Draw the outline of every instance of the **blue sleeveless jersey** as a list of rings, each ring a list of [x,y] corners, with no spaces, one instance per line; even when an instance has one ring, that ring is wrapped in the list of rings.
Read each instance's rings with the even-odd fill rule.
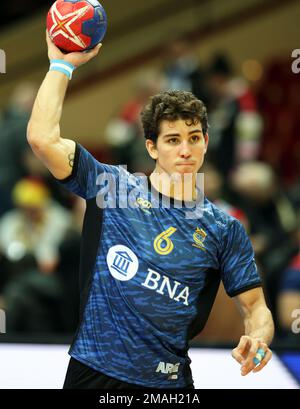
[[[188,204],[180,208],[175,200],[171,200],[170,206],[165,206],[160,195],[151,193],[142,177],[128,173],[124,168],[101,164],[86,150],[77,143],[72,174],[62,182],[66,188],[85,199],[87,204],[82,236],[80,272],[81,320],[70,350],[70,355],[90,367],[114,378],[133,384],[161,388],[179,388],[192,384],[188,346],[189,340],[202,330],[213,304],[221,279],[229,296],[233,296],[262,284],[257,271],[250,242],[240,222],[223,212],[207,200],[195,209],[193,217],[187,217],[187,212],[192,212]]]

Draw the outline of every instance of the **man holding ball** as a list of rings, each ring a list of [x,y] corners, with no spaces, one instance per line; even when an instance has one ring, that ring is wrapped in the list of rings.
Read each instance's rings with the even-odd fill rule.
[[[47,37],[50,68],[39,90],[28,126],[27,138],[34,152],[56,178],[68,189],[86,200],[87,208],[83,227],[80,270],[80,288],[81,306],[80,323],[70,350],[71,357],[64,388],[194,388],[188,353],[188,341],[202,330],[210,312],[221,280],[229,296],[235,298],[244,319],[245,332],[231,356],[240,364],[242,375],[260,371],[270,360],[272,354],[268,346],[272,339],[274,330],[272,316],[266,305],[250,242],[241,224],[205,199],[196,182],[208,145],[208,122],[205,105],[191,93],[183,91],[166,91],[152,97],[141,114],[146,140],[146,149],[155,162],[155,168],[148,180],[128,173],[124,168],[99,163],[87,150],[73,140],[62,138],[59,127],[66,90],[73,71],[97,55],[101,45],[85,53],[77,52],[63,54]],[[124,207],[124,199],[132,198],[133,191],[138,195]],[[109,202],[104,198],[111,195]]]

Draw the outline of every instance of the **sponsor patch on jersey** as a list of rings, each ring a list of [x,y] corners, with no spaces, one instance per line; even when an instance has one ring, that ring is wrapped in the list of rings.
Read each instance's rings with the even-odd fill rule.
[[[109,270],[112,276],[116,279],[122,281],[127,281],[133,278],[136,274],[139,266],[139,262],[137,257],[132,250],[127,247],[123,245],[115,245],[109,249],[106,259]]]
[[[174,380],[178,379],[178,372],[180,364],[181,363],[174,363],[176,364],[171,363],[159,362],[159,363],[156,369],[156,372],[170,375],[168,377],[169,380]]]

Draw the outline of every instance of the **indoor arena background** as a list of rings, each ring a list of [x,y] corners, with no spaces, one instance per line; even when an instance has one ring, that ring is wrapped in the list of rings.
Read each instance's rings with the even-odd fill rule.
[[[275,320],[276,332],[272,346],[274,358],[263,372],[243,378],[229,354],[243,332],[242,320],[233,300],[228,297],[221,286],[206,327],[192,342],[191,356],[196,388],[298,388],[300,377],[300,62],[300,2],[295,0],[161,0],[141,1],[101,0],[108,14],[108,29],[100,56],[76,71],[66,97],[60,133],[83,144],[101,161],[113,164],[126,164],[129,171],[149,173],[153,164],[147,157],[139,119],[140,108],[150,95],[163,89],[171,88],[191,90],[208,105],[210,143],[205,168],[205,193],[210,200],[241,220],[250,236],[263,282],[266,298]],[[84,203],[62,190],[33,155],[26,141],[26,128],[37,89],[49,67],[45,41],[45,18],[52,1],[19,0],[11,0],[0,4],[0,46],[2,62],[0,70],[0,388],[61,388],[68,360],[67,349],[76,328],[78,316],[78,262]],[[35,222],[34,215],[25,214],[22,207],[24,199],[37,205],[45,221],[43,225]],[[13,235],[13,226],[21,218],[24,224],[20,233]],[[231,375],[224,377],[217,374],[220,366]]]

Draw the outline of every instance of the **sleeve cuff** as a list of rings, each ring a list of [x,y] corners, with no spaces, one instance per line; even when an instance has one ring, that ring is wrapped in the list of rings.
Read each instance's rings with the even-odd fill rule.
[[[227,293],[230,297],[234,297],[242,293],[247,291],[258,287],[262,287],[262,282],[261,280],[259,281],[254,283],[241,287],[240,288],[229,293]]]
[[[76,177],[78,168],[80,153],[80,146],[77,142],[76,144],[75,149],[74,163],[71,174],[65,178],[63,179],[55,179],[60,183],[67,183],[71,181],[72,179]]]

